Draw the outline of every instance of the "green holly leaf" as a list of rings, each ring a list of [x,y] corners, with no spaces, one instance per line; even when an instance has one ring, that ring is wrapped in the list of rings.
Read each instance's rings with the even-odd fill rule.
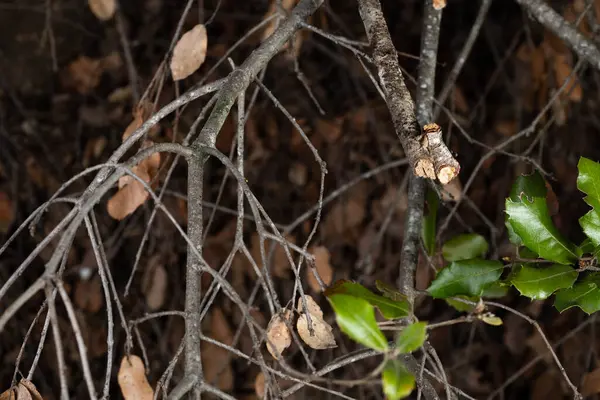
[[[561,312],[572,307],[578,307],[588,314],[592,314],[600,309],[600,273],[593,273],[574,285],[570,288],[560,290],[556,293],[554,305],[557,310]]]
[[[385,297],[395,301],[407,301],[407,297],[402,293],[392,286],[380,280],[375,281],[376,287],[382,294]]]
[[[585,254],[591,254],[595,252],[595,246],[594,244],[588,236],[578,247],[577,246],[576,253],[579,258],[583,256]]]
[[[357,342],[375,350],[384,351],[388,350],[388,342],[382,332],[379,328],[375,319],[374,307],[365,300],[360,298],[342,294],[328,295],[328,299],[334,310],[337,324],[344,333]]]
[[[514,231],[521,239],[524,245],[542,258],[562,264],[569,264],[573,262],[578,258],[575,252],[575,246],[562,237],[556,228],[553,224],[549,214],[545,198],[537,197],[530,198],[522,193],[518,201],[515,201],[510,198],[506,200],[506,211],[508,218],[508,222],[512,227]]]
[[[543,265],[525,264],[518,268],[517,272],[511,276],[511,282],[521,294],[532,299],[546,299],[557,290],[571,287],[577,278],[578,272],[569,265],[554,264],[549,266]]]
[[[470,234],[465,234],[459,235],[445,242],[442,248],[443,257],[448,261],[454,261],[470,259],[484,256],[490,246],[482,235],[468,233]]]
[[[594,199],[600,201],[600,164],[582,156],[578,163],[578,170],[579,172],[577,180],[577,185],[578,189]]]
[[[387,363],[382,374],[382,381],[383,391],[387,399],[388,400],[399,400],[408,397],[415,387],[415,378],[404,366],[400,360],[389,360]]]
[[[427,334],[427,324],[424,322],[412,323],[414,324],[409,325],[402,330],[398,336],[396,342],[396,347],[398,351],[402,354],[411,353],[419,349],[423,344],[426,338]]]
[[[440,271],[427,290],[435,298],[446,298],[460,295],[471,296],[481,296],[485,289],[500,278],[504,267],[501,262],[481,259],[471,259],[452,262],[451,264]]]
[[[437,216],[439,205],[439,199],[435,191],[429,188],[426,194],[426,208],[427,212],[424,216],[422,226],[422,238],[425,249],[430,256],[434,254],[436,241],[436,230]]]
[[[591,210],[579,219],[579,222],[586,236],[592,241],[594,245],[599,246],[600,244],[600,215],[595,210]]]
[[[546,198],[547,190],[545,181],[539,172],[535,171],[532,175],[520,175],[515,181],[512,186],[509,198],[515,202],[520,200],[522,194],[524,194],[528,197],[531,198],[535,197]]]
[[[410,305],[406,299],[396,300],[373,293],[368,289],[357,283],[346,280],[339,280],[325,291],[325,295],[328,296],[335,294],[341,294],[348,295],[366,300],[370,304],[378,308],[384,318],[389,319],[395,319],[405,317],[410,314]]]

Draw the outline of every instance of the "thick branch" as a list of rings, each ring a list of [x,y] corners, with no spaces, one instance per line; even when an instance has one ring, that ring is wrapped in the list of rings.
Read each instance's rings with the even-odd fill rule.
[[[417,122],[413,100],[405,84],[403,76],[399,66],[396,50],[392,42],[382,10],[378,0],[359,0],[359,10],[373,53],[373,60],[375,64],[388,108],[392,117],[396,132],[415,175],[432,179],[438,178],[442,183],[447,183],[457,175],[460,169],[458,162],[453,158],[445,145],[434,147],[426,147],[425,137],[422,133],[421,127],[431,122],[430,120]]]
[[[526,10],[541,24],[560,38],[581,58],[585,59],[595,68],[600,69],[600,50],[589,40],[579,32],[559,14],[555,11],[543,0],[515,0]]]

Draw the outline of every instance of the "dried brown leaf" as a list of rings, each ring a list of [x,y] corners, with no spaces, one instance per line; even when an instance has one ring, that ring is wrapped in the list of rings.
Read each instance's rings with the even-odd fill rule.
[[[43,398],[35,386],[32,382],[28,380],[23,378],[19,383],[19,386],[22,386],[26,388],[30,395],[32,399],[33,400],[43,400]]]
[[[291,313],[288,309],[282,314],[284,315],[277,314],[272,317],[267,328],[267,349],[274,359],[278,359],[285,349],[290,346],[292,338],[289,330],[285,322],[285,321],[290,319]]]
[[[264,374],[261,372],[256,376],[254,385],[256,394],[259,398],[263,398],[265,394],[265,378]]]
[[[168,275],[163,264],[160,256],[154,256],[149,262],[144,274],[142,281],[142,290],[145,296],[146,303],[149,309],[153,311],[159,309],[163,306],[166,296],[166,291],[168,284]]]
[[[33,400],[33,398],[31,394],[25,386],[21,384],[18,384],[16,388],[16,394],[17,392],[16,400]]]
[[[570,61],[570,57],[562,54],[556,54],[554,58],[554,66],[555,78],[557,87],[561,87],[570,76],[569,81],[564,89],[564,94],[573,102],[580,102],[582,98],[582,89],[576,74],[571,75],[573,71]]]
[[[201,351],[202,362],[204,377],[208,384],[216,385],[221,391],[230,391],[233,387],[234,380],[233,371],[231,364],[231,360],[230,353],[225,349],[214,344],[206,342],[202,342]]]
[[[92,12],[99,20],[106,21],[112,18],[115,13],[116,9],[116,0],[88,0],[88,4]]]
[[[207,45],[207,33],[204,24],[198,24],[182,36],[177,43],[174,49],[170,67],[172,76],[175,81],[183,79],[189,76],[197,70],[203,63],[206,57]]]
[[[220,308],[216,308],[212,311],[211,322],[211,337],[225,344],[230,345],[233,343],[234,334],[223,312]]]
[[[584,376],[581,392],[581,394],[585,397],[595,394],[600,393],[600,368],[597,368],[592,371],[588,373]]]
[[[308,312],[311,316],[314,316],[323,319],[323,313],[320,307],[310,295],[305,295],[306,304]],[[298,313],[305,313],[304,304],[301,298],[299,298],[297,308]]]
[[[321,318],[311,314],[311,319],[313,331],[313,335],[309,330],[308,323],[308,319],[306,314],[302,314],[298,319],[296,327],[300,338],[310,347],[314,349],[323,349],[332,348],[337,346],[333,333],[333,330],[331,326]]]
[[[0,400],[17,400],[16,388],[12,388],[12,387],[0,394]]]
[[[78,92],[82,94],[89,94],[92,90],[98,86],[103,70],[102,60],[94,59],[85,56],[81,56],[67,66],[68,67],[62,76],[63,80],[63,84],[67,87],[73,88]]]
[[[317,246],[311,252],[315,258],[315,267],[317,272],[323,283],[327,286],[332,283],[333,275],[333,269],[330,263],[330,254],[326,247],[322,246]],[[309,285],[313,291],[320,292],[321,288],[313,273],[312,268],[306,268],[307,280]]]
[[[118,382],[123,396],[125,400],[153,400],[153,389],[149,384],[145,372],[144,365],[140,357],[134,355],[123,357],[118,374]]]
[[[132,213],[145,202],[149,195],[143,185],[138,181],[129,176],[120,178],[119,183],[120,188],[118,192],[109,199],[107,206],[108,212],[111,217],[118,220],[121,220]],[[145,169],[134,167],[133,172],[143,180],[148,183],[151,179]]]

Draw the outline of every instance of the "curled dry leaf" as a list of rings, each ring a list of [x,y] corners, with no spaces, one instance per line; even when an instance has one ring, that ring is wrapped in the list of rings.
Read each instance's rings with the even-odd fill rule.
[[[338,347],[332,332],[332,328],[323,318],[323,313],[321,309],[311,296],[305,295],[307,310],[310,315],[312,325],[313,335],[309,329],[307,314],[303,312],[304,308],[301,299],[298,303],[298,310],[301,314],[297,322],[296,328],[302,340],[310,347],[314,349],[324,349]]]
[[[204,24],[198,24],[193,28],[182,36],[177,43],[173,51],[173,55],[170,66],[172,76],[175,81],[183,79],[189,76],[197,70],[203,63],[206,57],[207,45],[207,33]]]
[[[321,309],[311,296],[305,295],[307,309],[311,316],[314,316],[323,319],[323,313]],[[301,314],[305,312],[304,308],[304,304],[300,297],[297,307],[297,311]]]
[[[43,400],[43,398],[35,386],[32,382],[26,379],[21,379],[21,380],[18,385],[18,389],[23,388],[24,390],[23,392],[27,391],[27,399],[38,400]],[[17,397],[17,399],[21,400],[21,397]]]
[[[21,379],[21,381],[15,386],[0,394],[0,400],[43,400],[42,396],[37,390],[35,386],[32,382],[25,379]]]
[[[88,0],[88,4],[92,12],[99,20],[106,21],[112,18],[116,10],[116,0]]]
[[[298,319],[296,327],[300,337],[308,346],[314,349],[323,349],[332,348],[337,346],[332,330],[331,326],[318,316],[311,315],[311,321],[314,334],[311,334],[308,324],[308,319],[306,314],[302,314]]]
[[[110,216],[117,220],[121,220],[132,213],[145,202],[149,195],[143,184],[136,179],[127,174],[119,179],[119,190],[108,202],[107,207]],[[136,166],[132,168],[133,173],[139,177],[143,181],[149,184],[157,173],[160,163],[160,153],[155,153],[143,160]],[[142,147],[145,148],[154,144],[150,141],[146,141]]]
[[[118,374],[118,382],[122,393],[125,400],[153,400],[153,390],[149,384],[145,374],[144,365],[140,357],[134,355],[123,357]]]
[[[267,328],[267,341],[266,345],[269,352],[275,359],[278,359],[285,349],[291,345],[291,334],[286,324],[286,320],[289,320],[292,311],[286,310],[283,314],[277,314],[272,317]]]
[[[330,254],[326,247],[322,246],[318,246],[311,251],[315,258],[315,265],[316,271],[323,282],[327,286],[332,283],[333,273],[333,269],[330,264]],[[313,291],[320,292],[321,288],[317,280],[314,275],[312,268],[306,268],[307,280],[309,285]]]

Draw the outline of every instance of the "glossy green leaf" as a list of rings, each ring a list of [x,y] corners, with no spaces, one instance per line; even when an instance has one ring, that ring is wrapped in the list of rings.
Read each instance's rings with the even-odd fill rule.
[[[487,242],[483,236],[476,234],[468,233],[470,234],[465,234],[459,235],[445,242],[442,248],[443,257],[448,261],[454,261],[470,259],[484,256],[488,250],[489,246]]]
[[[593,242],[592,242],[590,238],[586,238],[578,247],[577,246],[576,253],[579,258],[585,254],[591,254],[595,252],[595,246]]]
[[[579,172],[577,180],[577,186],[579,190],[585,193],[589,196],[597,200],[600,200],[600,164],[582,156],[578,163],[578,170]]]
[[[508,237],[510,242],[517,246],[523,246],[523,242],[521,238],[514,230],[512,226],[508,221],[508,215],[505,222],[505,224],[507,231]]]
[[[510,284],[502,281],[496,281],[484,289],[482,296],[484,298],[500,298],[505,296],[508,292]]]
[[[579,222],[586,236],[592,241],[594,245],[599,246],[600,244],[600,216],[597,211],[591,210],[579,219]]]
[[[382,381],[383,391],[387,400],[399,400],[408,397],[415,387],[415,378],[404,366],[400,360],[389,360],[387,363],[382,374]]]
[[[539,172],[535,171],[532,175],[522,175],[517,178],[513,184],[510,195],[510,199],[514,201],[519,201],[523,193],[530,198],[537,197],[546,198],[547,190],[545,181]]]
[[[376,287],[383,295],[385,297],[395,301],[407,301],[407,297],[395,288],[392,286],[380,280],[376,280]]]
[[[481,314],[480,320],[489,325],[495,326],[499,326],[503,325],[503,322],[501,318],[497,316],[492,313],[486,313],[482,315]]]
[[[439,205],[439,199],[435,191],[429,188],[426,194],[426,212],[423,219],[422,228],[422,238],[426,251],[430,256],[434,254],[436,242],[436,232],[437,216]]]
[[[559,312],[561,312],[572,307],[578,307],[588,314],[591,314],[600,310],[600,273],[592,273],[571,288],[561,290],[556,293],[554,305]]]
[[[521,294],[532,299],[546,299],[557,290],[571,287],[577,278],[578,273],[572,266],[558,264],[548,265],[540,265],[526,264],[518,268],[517,272],[511,277],[511,282]]]
[[[352,296],[366,300],[372,305],[378,308],[385,319],[394,319],[408,316],[410,312],[410,305],[406,299],[396,300],[373,293],[368,289],[357,283],[346,280],[339,280],[326,290],[325,295],[329,296],[333,294],[343,294]]]
[[[472,259],[468,260],[455,261],[440,271],[427,290],[435,298],[446,298],[459,295],[472,296],[481,296],[485,289],[500,278],[504,267],[502,263],[498,261],[485,260],[479,259]]]
[[[396,343],[396,347],[398,351],[402,354],[407,353],[411,353],[419,349],[423,344],[426,338],[427,334],[427,323],[423,322],[418,322],[407,326],[401,331],[397,338]]]
[[[535,197],[529,198],[523,194],[517,202],[511,199],[506,199],[506,212],[508,216],[508,220],[514,231],[522,240],[523,244],[543,258],[552,261],[562,264],[570,264],[576,260],[575,247],[565,239],[561,235],[553,224],[549,214],[545,198]]]
[[[444,300],[455,309],[460,312],[471,312],[474,310],[475,306],[460,301],[453,298],[449,298]],[[480,299],[478,297],[458,296],[453,296],[456,298],[461,298],[469,301],[476,302]]]
[[[337,324],[344,333],[357,342],[375,350],[384,351],[388,349],[388,342],[382,332],[379,328],[375,319],[374,307],[364,299],[344,294],[334,294],[327,297],[334,310]]]

